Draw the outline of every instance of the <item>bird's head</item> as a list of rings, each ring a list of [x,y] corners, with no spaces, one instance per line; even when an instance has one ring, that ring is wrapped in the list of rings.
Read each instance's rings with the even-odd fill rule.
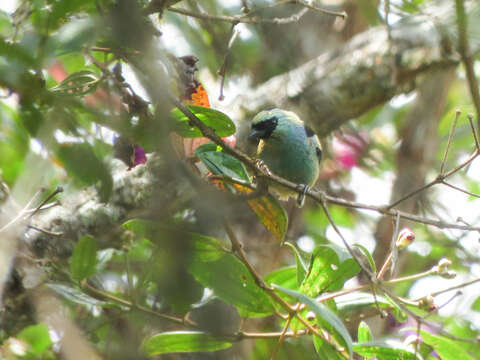
[[[252,121],[251,126],[251,131],[248,137],[249,141],[256,142],[261,139],[265,140],[269,138],[277,129],[277,132],[283,128],[289,122],[296,122],[301,123],[301,121],[295,113],[288,111],[276,108],[268,110],[262,111],[256,115]]]

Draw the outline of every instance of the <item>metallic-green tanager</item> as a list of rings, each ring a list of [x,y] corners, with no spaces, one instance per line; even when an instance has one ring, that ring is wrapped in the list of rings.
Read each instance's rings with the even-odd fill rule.
[[[259,140],[257,151],[257,156],[268,168],[272,173],[297,184],[305,190],[314,185],[319,175],[319,165],[322,155],[321,146],[317,136],[311,128],[303,123],[295,113],[280,109],[273,109],[263,111],[256,115],[252,121],[251,130],[249,140]],[[269,184],[269,189],[282,200],[286,200],[290,197],[300,194],[284,187]],[[298,200],[299,207],[303,204],[303,197],[299,195]]]

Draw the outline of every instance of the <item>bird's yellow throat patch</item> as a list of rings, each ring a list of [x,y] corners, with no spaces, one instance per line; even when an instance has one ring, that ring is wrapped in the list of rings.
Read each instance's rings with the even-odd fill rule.
[[[265,145],[265,141],[262,139],[260,139],[257,149],[257,156],[258,156],[262,153],[264,145]]]

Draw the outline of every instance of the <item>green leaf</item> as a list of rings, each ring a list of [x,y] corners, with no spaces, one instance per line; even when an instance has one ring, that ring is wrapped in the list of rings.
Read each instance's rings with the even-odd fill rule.
[[[36,325],[32,325],[25,328],[19,333],[17,337],[22,340],[29,344],[29,352],[33,355],[39,356],[45,352],[53,343],[51,340],[48,329],[46,325],[42,323]]]
[[[360,343],[365,343],[369,342],[373,340],[373,335],[368,325],[368,324],[363,321],[361,321],[358,327],[358,333],[357,335],[359,344]]]
[[[161,354],[172,353],[207,352],[216,351],[229,348],[232,344],[231,342],[225,341],[208,334],[202,332],[188,331],[174,331],[172,332],[166,332],[155,335],[147,339],[143,342],[142,347],[147,356],[152,356]]]
[[[226,253],[220,241],[212,237],[186,232],[182,232],[191,243],[189,263],[187,265],[188,270],[200,284],[211,289],[217,297],[235,306],[245,314],[249,316],[262,316],[271,314],[274,310],[269,298],[258,286],[246,266],[230,253]],[[136,233],[141,237],[149,238],[153,236],[158,236],[159,232],[168,232],[169,228],[147,220],[131,220],[123,224],[123,227]]]
[[[438,354],[442,360],[474,360],[460,344],[460,343],[445,337],[434,335],[425,331],[421,330],[421,336],[424,342],[433,347]],[[470,345],[468,344],[462,344],[465,345]]]
[[[195,154],[214,175],[224,175],[230,178],[242,180],[247,182],[251,182],[247,171],[243,163],[234,157],[222,151],[217,151],[217,146],[212,143],[205,144],[196,149]]]
[[[352,355],[352,340],[348,331],[345,327],[340,318],[336,315],[328,308],[323,304],[318,302],[306,295],[296,291],[284,288],[274,284],[273,287],[291,296],[300,302],[306,305],[315,313],[318,323],[329,331],[342,345],[346,347],[351,359]]]
[[[116,304],[105,302],[94,298],[88,295],[76,287],[72,287],[67,285],[62,284],[58,284],[48,283],[47,286],[61,296],[70,301],[74,303],[86,306],[99,306],[103,307],[108,306],[116,306]]]
[[[276,284],[281,286],[285,288],[296,290],[298,289],[297,278],[297,270],[295,266],[288,266],[290,267],[285,267],[277,269],[272,272],[268,274],[264,277],[264,281],[268,284]]]
[[[404,322],[408,319],[407,315],[397,303],[394,299],[391,298],[388,294],[384,293],[385,298],[390,304],[393,308],[392,313],[399,322]]]
[[[305,278],[308,269],[306,264],[304,263],[303,259],[299,253],[298,249],[292,244],[288,242],[286,242],[283,244],[291,248],[295,256],[296,260],[296,264],[297,282],[298,286],[300,286]]]
[[[320,338],[317,336],[313,336],[313,341],[315,349],[318,355],[318,358],[322,360],[345,360],[345,357],[341,355],[342,354],[338,351],[336,349],[333,345],[329,343],[325,340]]]
[[[376,296],[377,303],[375,302],[375,298],[371,293],[356,292],[340,298],[336,300],[336,303],[338,310],[342,315],[342,317],[347,317],[361,310],[365,310],[365,308],[371,307],[376,309],[377,305],[382,309],[388,309],[393,315],[398,322],[405,322],[407,319],[407,315],[399,308],[397,304],[393,303],[388,299],[379,295]]]
[[[97,259],[97,246],[95,238],[88,236],[83,236],[77,243],[74,248],[72,256],[70,262],[70,270],[73,280],[80,281],[90,277],[94,275],[96,271]]]
[[[278,240],[282,242],[288,229],[288,216],[284,208],[282,207],[277,199],[270,195],[266,195],[261,197],[249,200],[248,203],[250,207],[256,214],[258,218],[262,223]]]
[[[61,83],[54,87],[50,89],[51,91],[67,95],[84,96],[93,92],[94,92],[101,79],[97,74],[92,71],[88,70],[84,70],[71,74],[65,78]]]
[[[225,114],[215,109],[192,105],[187,105],[188,109],[201,120],[204,124],[213,129],[218,136],[223,137],[229,136],[235,133],[236,128],[234,122]],[[174,131],[183,137],[190,138],[202,137],[204,136],[198,128],[191,123],[187,116],[183,114],[180,109],[176,108],[171,111],[172,129]]]
[[[320,245],[313,252],[308,273],[304,281],[301,286],[300,291],[309,296],[317,296],[326,291],[335,291],[341,289],[346,280],[350,279],[360,271],[360,267],[347,251],[337,246],[331,245]]]
[[[361,344],[355,344],[353,347],[355,352],[363,356],[370,358],[376,356],[378,360],[414,360],[417,358],[413,352],[403,349],[398,348],[394,348],[387,344],[382,342],[378,342],[373,342]]]
[[[222,257],[225,253],[225,251],[218,239],[196,233],[184,232],[192,242],[192,247],[191,249],[196,259],[202,261],[215,261]],[[170,229],[154,221],[139,219],[133,219],[127,221],[122,225],[125,229],[133,232],[141,238],[155,238],[159,232],[166,232]],[[150,251],[148,255],[150,257]]]
[[[365,256],[367,259],[370,266],[370,269],[374,275],[375,274],[377,273],[377,270],[375,262],[372,255],[371,254],[368,250],[367,248],[360,244],[353,244],[353,246],[359,248]]]
[[[256,283],[254,279],[244,264],[231,254],[224,254],[216,260],[206,260],[205,256],[200,256],[194,252],[192,262],[189,266],[189,270],[196,280],[206,287],[212,289],[215,295],[221,299],[239,308],[245,314],[251,317],[265,316],[273,313],[274,309],[269,298],[265,293]]]
[[[107,201],[111,194],[113,186],[113,181],[111,175],[103,161],[97,158],[97,157],[89,144],[85,143],[76,143],[72,144],[64,144],[60,145],[57,151],[57,155],[59,159],[65,166],[66,170],[81,182],[90,185],[95,185],[100,182],[99,194],[102,201]]]

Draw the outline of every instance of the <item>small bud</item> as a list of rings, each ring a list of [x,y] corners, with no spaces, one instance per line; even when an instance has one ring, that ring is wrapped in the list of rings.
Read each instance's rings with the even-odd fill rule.
[[[452,263],[449,259],[443,258],[439,260],[438,264],[432,268],[432,271],[437,274],[445,278],[451,279],[452,278],[456,277],[456,272],[453,270],[449,270],[449,266],[450,267]]]
[[[449,259],[445,258],[441,258],[443,259],[439,260],[438,265],[439,272],[443,272],[447,271],[450,265],[452,265],[452,263]]]
[[[311,311],[310,311],[305,315],[305,319],[309,321],[313,321],[316,317],[314,313]]]
[[[439,307],[434,303],[434,299],[432,295],[428,295],[419,300],[419,308],[428,311],[433,311],[437,309]]]
[[[400,232],[396,241],[396,245],[398,249],[401,249],[405,247],[410,245],[415,239],[415,235],[410,229],[406,228],[405,228],[400,231]]]
[[[443,278],[452,279],[456,277],[456,271],[452,270],[449,270],[445,272],[440,274]]]

